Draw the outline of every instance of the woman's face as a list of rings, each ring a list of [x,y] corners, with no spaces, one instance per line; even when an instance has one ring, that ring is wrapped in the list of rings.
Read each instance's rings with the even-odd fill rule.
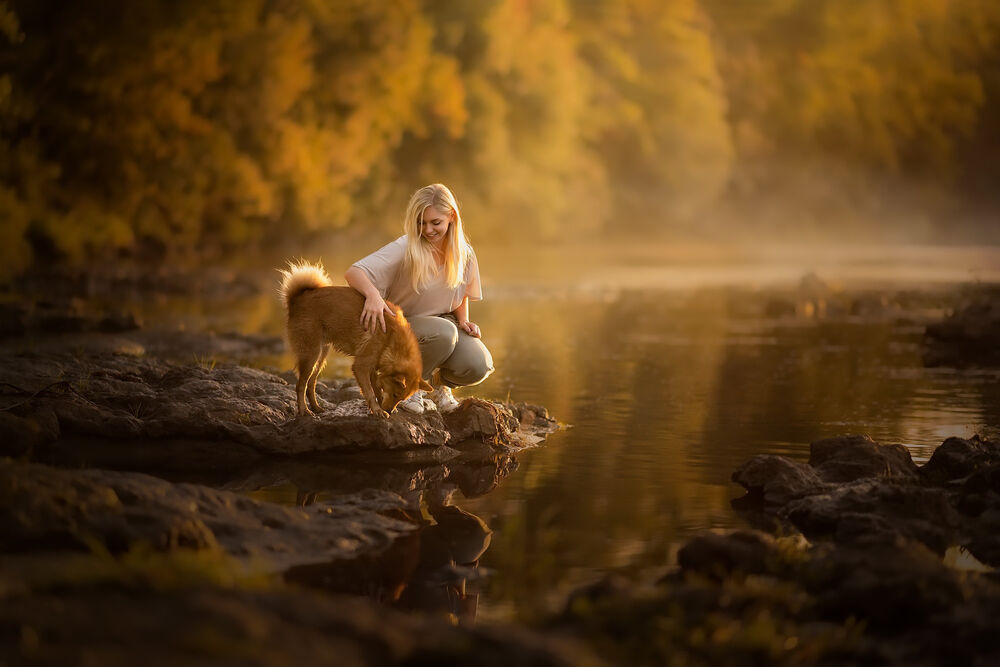
[[[432,205],[424,209],[421,227],[421,235],[430,243],[436,247],[441,247],[446,236],[452,219],[452,214],[447,214]]]

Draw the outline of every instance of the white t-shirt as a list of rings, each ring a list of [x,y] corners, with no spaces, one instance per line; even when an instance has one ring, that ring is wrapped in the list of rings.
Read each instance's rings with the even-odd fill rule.
[[[401,307],[407,317],[445,314],[454,311],[467,296],[471,300],[482,300],[482,294],[478,261],[471,247],[465,273],[465,282],[454,288],[446,286],[444,270],[439,270],[433,278],[419,293],[415,291],[409,277],[403,268],[407,240],[405,235],[353,264],[364,271],[383,297]]]

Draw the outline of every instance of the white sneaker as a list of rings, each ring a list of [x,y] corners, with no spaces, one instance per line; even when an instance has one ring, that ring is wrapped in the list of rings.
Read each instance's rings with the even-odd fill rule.
[[[450,388],[442,384],[432,392],[429,397],[434,403],[439,411],[443,413],[449,412],[457,408],[461,404],[454,397]]]
[[[419,390],[399,404],[399,408],[415,414],[423,414],[425,410],[423,401],[425,392],[421,390]]]

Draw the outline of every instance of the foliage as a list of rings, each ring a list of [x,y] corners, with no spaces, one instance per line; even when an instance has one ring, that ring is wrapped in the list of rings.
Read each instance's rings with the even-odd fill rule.
[[[773,195],[831,215],[848,215],[853,201],[885,203],[890,185],[918,208],[992,194],[987,177],[1000,159],[987,145],[999,135],[1000,5],[989,0],[651,0],[490,0],[485,2],[400,0],[372,3],[355,0],[165,0],[68,3],[51,0],[0,0],[0,264],[8,275],[47,259],[89,260],[115,253],[204,253],[355,225],[395,230],[408,193],[425,182],[445,181],[457,191],[476,237],[505,237],[512,219],[544,237],[632,229],[644,233],[700,222],[719,204]]]

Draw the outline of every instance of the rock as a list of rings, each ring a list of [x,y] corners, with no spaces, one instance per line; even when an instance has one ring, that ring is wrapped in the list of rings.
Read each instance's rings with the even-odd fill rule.
[[[791,501],[777,511],[808,538],[837,537],[843,541],[854,541],[866,535],[885,535],[898,534],[919,542],[940,554],[960,539],[961,519],[943,490],[925,488],[914,483],[889,481],[872,478],[839,485],[824,492],[809,495]]]
[[[921,469],[922,474],[932,482],[941,483],[966,477],[981,467],[1000,461],[1000,447],[988,440],[983,440],[977,435],[969,439],[953,437],[947,439],[935,450],[930,459]]]
[[[519,426],[519,422],[510,410],[491,402],[476,398],[468,398],[461,401],[458,407],[451,411],[443,414],[443,421],[456,442],[472,439],[477,439],[486,443],[500,445],[511,442]]]
[[[783,505],[796,498],[823,490],[824,483],[810,466],[792,461],[784,457],[769,455],[758,455],[753,457],[733,473],[732,480],[744,487],[752,498],[759,499],[769,505]]]
[[[990,464],[1000,465],[1000,455],[994,445],[977,437],[969,440],[949,438],[937,449],[927,464],[918,469],[902,445],[881,445],[862,435],[820,440],[811,444],[810,465],[806,466],[781,457],[755,456],[734,473],[733,479],[747,488],[748,496],[732,502],[754,525],[771,529],[790,525],[811,539],[830,539],[846,545],[869,539],[906,539],[921,543],[934,552],[941,554],[956,544],[970,545],[985,562],[1000,563],[991,536],[993,528],[1000,530],[1000,493],[994,492],[998,475],[988,472]],[[978,467],[983,474],[962,486],[940,486],[947,481],[965,477]],[[995,526],[990,519],[995,510],[998,520]]]
[[[816,598],[817,611],[823,616],[841,619],[852,617],[865,621],[876,633],[893,635],[927,627],[928,623],[940,615],[952,613],[966,601],[968,593],[960,575],[943,565],[939,557],[919,544],[900,538],[890,540],[881,539],[855,543],[851,546],[825,550],[822,557],[810,560],[804,568],[802,579]],[[1000,603],[1000,593],[995,584],[988,587],[990,599]],[[939,636],[937,642],[947,641],[944,636]]]
[[[221,551],[238,560],[280,571],[299,564],[349,558],[383,549],[416,526],[384,515],[408,505],[396,494],[371,490],[343,496],[303,509],[260,502],[242,495],[191,484],[174,484],[142,474],[94,470],[59,470],[36,464],[0,459],[0,531],[4,536],[0,552],[8,554],[102,550],[117,554],[142,543],[158,551],[195,550]],[[8,559],[5,570],[16,566]]]
[[[294,387],[274,373],[229,364],[181,365],[152,358],[109,354],[73,356],[49,355],[11,355],[0,359],[0,408],[14,416],[0,423],[12,444],[6,445],[7,453],[30,452],[36,460],[66,464],[89,464],[115,468],[191,470],[242,467],[270,457],[299,456],[368,456],[372,462],[435,462],[476,455],[482,460],[534,444],[559,426],[545,415],[524,406],[507,406],[478,399],[466,399],[458,409],[443,418],[436,410],[419,416],[399,411],[388,420],[371,416],[352,379],[317,385],[317,392],[328,408],[318,416],[295,417]],[[36,429],[32,424],[40,414],[54,415],[54,423]],[[482,445],[460,452],[455,446],[470,439]],[[523,425],[514,414],[527,416]]]
[[[11,630],[0,643],[0,660],[3,664],[202,665],[312,665],[335,664],[341,667],[445,665],[588,667],[602,664],[581,645],[516,628],[487,625],[457,627],[445,620],[404,614],[359,598],[325,596],[314,592],[274,585],[264,590],[200,584],[142,585],[142,578],[125,574],[112,586],[95,583],[61,583],[58,590],[8,598],[0,608],[0,626]]]
[[[994,611],[1000,607],[1000,586],[993,575],[955,572],[926,547],[900,536],[863,539],[850,544],[793,542],[748,530],[694,537],[678,553],[681,569],[652,586],[615,579],[612,585],[589,586],[570,596],[572,603],[543,627],[589,644],[610,664],[789,665],[814,664],[990,664],[1000,656],[1000,636],[995,631]]]
[[[700,573],[721,579],[736,573],[749,574],[760,574],[768,572],[773,568],[778,557],[778,550],[774,539],[767,534],[756,531],[741,530],[723,534],[713,533],[697,536],[688,541],[678,552],[678,564],[684,571]]]
[[[860,435],[825,439],[816,441],[810,444],[810,456],[809,463],[823,481],[830,483],[840,483],[868,477],[907,478],[918,478],[919,470],[913,462],[908,450],[902,445],[881,445],[871,440],[868,436]]]

